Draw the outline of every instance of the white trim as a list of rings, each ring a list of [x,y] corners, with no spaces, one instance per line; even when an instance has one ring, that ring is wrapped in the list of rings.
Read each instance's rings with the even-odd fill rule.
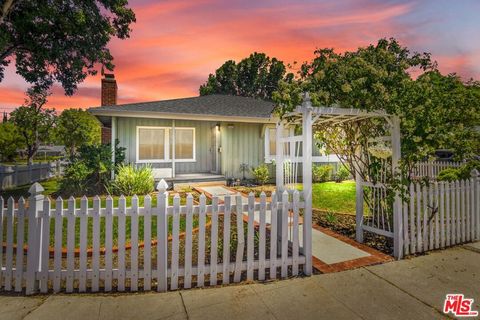
[[[188,130],[192,130],[193,132],[193,158],[189,159],[178,159],[175,153],[175,162],[196,162],[196,128],[194,127],[180,127],[176,126],[175,129],[175,131]],[[176,143],[174,140],[174,147]],[[169,159],[169,162],[171,162],[171,159]],[[169,131],[172,129],[171,127]]]
[[[142,164],[151,163],[170,163],[173,161],[170,157],[170,134],[173,127],[157,126],[136,126],[136,138],[135,136],[136,145],[135,147],[136,151],[135,155],[136,163]],[[139,129],[161,129],[165,130],[164,137],[164,151],[165,159],[151,159],[143,160],[139,159]],[[196,128],[192,127],[175,127],[175,130],[193,130],[193,159],[181,159],[175,158],[174,162],[196,162]]]
[[[267,125],[265,126],[264,127],[264,159],[265,163],[270,163],[276,159],[276,155],[271,155],[270,152],[270,129],[272,129],[276,130],[276,127]],[[294,128],[290,126],[289,131],[289,137],[293,137],[294,135]]]
[[[232,116],[209,115],[199,114],[164,113],[156,112],[139,112],[129,111],[131,112],[121,110],[117,111],[109,110],[111,111],[106,111],[91,109],[89,109],[88,112],[96,116],[111,116],[133,118],[150,118],[176,120],[190,120],[205,121],[228,122],[262,123],[269,124],[274,124],[278,120],[277,117],[272,114],[269,118],[252,117]]]

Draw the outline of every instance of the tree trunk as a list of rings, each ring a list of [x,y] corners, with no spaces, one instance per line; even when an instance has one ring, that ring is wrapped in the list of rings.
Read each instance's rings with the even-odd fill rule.
[[[7,16],[13,8],[14,2],[14,0],[5,0],[4,4],[3,2],[2,11],[0,17],[0,24],[2,24],[5,20]]]

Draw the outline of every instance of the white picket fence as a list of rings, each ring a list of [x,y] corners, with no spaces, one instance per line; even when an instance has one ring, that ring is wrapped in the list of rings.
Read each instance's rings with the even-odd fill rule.
[[[419,178],[427,177],[430,179],[436,179],[439,173],[443,170],[449,168],[457,168],[462,166],[463,162],[443,161],[426,161],[424,162],[420,162],[416,164],[413,170],[413,177],[418,179]]]
[[[304,270],[305,260],[300,243],[311,243],[311,230],[303,231],[300,222],[300,211],[304,206],[298,191],[291,194],[272,195],[269,201],[263,193],[258,201],[251,193],[246,204],[241,195],[225,197],[223,202],[216,196],[208,206],[206,196],[200,196],[199,204],[194,204],[191,194],[186,199],[186,205],[180,205],[180,197],[175,195],[172,206],[168,204],[168,193],[163,190],[157,194],[157,206],[152,206],[152,198],[145,195],[143,208],[139,206],[139,199],[135,195],[131,200],[131,206],[127,207],[126,198],[120,197],[116,208],[112,198],[107,198],[103,208],[101,198],[95,197],[91,208],[86,197],[80,198],[80,208],[76,208],[76,199],[70,197],[64,210],[64,199],[57,198],[54,205],[50,198],[42,196],[43,188],[37,182],[30,189],[31,195],[27,202],[21,197],[17,204],[11,197],[6,204],[0,196],[0,234],[3,238],[4,251],[0,250],[0,285],[6,291],[23,291],[27,294],[50,291],[81,292],[150,290],[154,288],[159,291],[230,283],[245,280],[283,278],[301,273],[310,274],[311,270]],[[139,227],[143,227],[143,238],[139,238]]]
[[[53,177],[63,175],[64,164],[59,160],[54,161],[42,162],[24,165],[0,165],[0,190],[4,190],[22,185],[26,185],[49,179]]]
[[[435,182],[427,186],[422,186],[418,183],[410,185],[408,192],[408,201],[402,203],[403,235],[403,246],[405,254],[414,254],[468,242],[480,239],[480,180],[478,172],[473,170],[471,179],[449,182]]]

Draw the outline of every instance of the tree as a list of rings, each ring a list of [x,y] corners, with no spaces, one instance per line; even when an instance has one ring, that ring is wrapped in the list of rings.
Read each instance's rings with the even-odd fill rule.
[[[55,111],[52,109],[44,109],[43,107],[47,101],[48,94],[38,88],[28,89],[29,99],[25,101],[25,105],[14,110],[11,114],[10,120],[17,128],[20,138],[21,143],[26,146],[27,152],[28,163],[31,164],[36,154],[41,143],[46,143],[51,140],[55,119]]]
[[[309,92],[314,106],[336,106],[366,110],[384,110],[390,114],[398,115],[401,119],[402,149],[402,164],[409,173],[414,163],[430,155],[438,148],[455,148],[459,157],[469,157],[478,143],[473,127],[478,118],[480,102],[478,92],[478,84],[474,82],[465,84],[455,75],[443,76],[438,72],[436,62],[432,61],[429,53],[412,53],[393,39],[380,39],[377,43],[353,52],[337,53],[332,49],[320,49],[315,51],[315,57],[312,61],[302,64],[297,80],[289,83],[281,80],[277,91],[273,93],[273,99],[280,107],[277,111],[282,116],[302,102],[302,92]],[[368,156],[369,139],[387,134],[389,129],[387,122],[374,119],[361,120],[363,121],[346,122],[335,125],[328,124],[315,126],[315,135],[329,151],[340,155],[353,171],[357,171],[355,164],[360,162],[367,171],[351,173],[372,176],[381,164]],[[411,75],[414,69],[420,76],[415,81]],[[460,138],[466,147],[457,147]]]
[[[61,189],[63,193],[68,194],[80,195],[89,194],[100,194],[106,191],[110,184],[110,176],[112,170],[118,170],[119,166],[125,159],[125,148],[119,146],[119,140],[115,141],[115,163],[112,162],[112,152],[110,144],[79,145],[78,151],[72,159],[71,157],[61,181]]]
[[[65,109],[57,119],[56,134],[59,143],[63,144],[70,157],[73,157],[77,148],[83,145],[92,145],[100,142],[101,128],[97,119],[86,111],[79,109]]]
[[[72,95],[77,88],[77,84],[83,81],[87,76],[96,74],[95,64],[99,63],[109,70],[113,70],[112,57],[107,45],[112,36],[122,39],[128,38],[130,33],[130,24],[135,21],[134,12],[128,8],[126,0],[65,0],[47,1],[25,0],[2,0],[0,6],[0,83],[3,78],[5,67],[14,59],[17,72],[29,83],[44,90],[49,89],[56,81],[61,83],[67,95]]]
[[[21,136],[20,136],[16,126],[10,121],[5,121],[7,122],[0,123],[0,157],[2,161],[13,161],[17,153],[17,150],[23,147],[21,140]]]
[[[480,154],[480,133],[476,127],[480,122],[480,86],[478,82],[472,81],[465,83],[456,74],[443,75],[437,70],[425,73],[409,83],[406,89],[407,94],[403,96],[401,101],[402,109],[399,114],[401,121],[403,162],[407,167],[407,171],[411,171],[415,162],[431,157],[437,149],[451,149],[458,161]]]
[[[200,86],[200,95],[221,94],[237,95],[265,99],[271,99],[273,91],[277,90],[279,81],[282,80],[289,82],[293,79],[293,74],[286,72],[286,68],[282,61],[269,57],[265,54],[255,52],[248,57],[242,60],[237,64],[232,60],[226,61],[221,67],[216,70],[215,75],[210,74],[206,83]]]

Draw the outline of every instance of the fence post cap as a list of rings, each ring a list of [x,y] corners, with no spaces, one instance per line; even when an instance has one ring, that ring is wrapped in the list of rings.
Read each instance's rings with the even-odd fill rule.
[[[29,188],[28,193],[29,191],[30,195],[34,196],[43,192],[44,190],[44,189],[40,183],[36,182]]]
[[[479,176],[480,174],[478,170],[477,169],[473,169],[471,172],[471,177],[474,178],[480,177]]]
[[[161,179],[159,183],[157,185],[157,190],[160,192],[166,192],[166,191],[168,188],[168,186],[167,182],[163,179]]]

